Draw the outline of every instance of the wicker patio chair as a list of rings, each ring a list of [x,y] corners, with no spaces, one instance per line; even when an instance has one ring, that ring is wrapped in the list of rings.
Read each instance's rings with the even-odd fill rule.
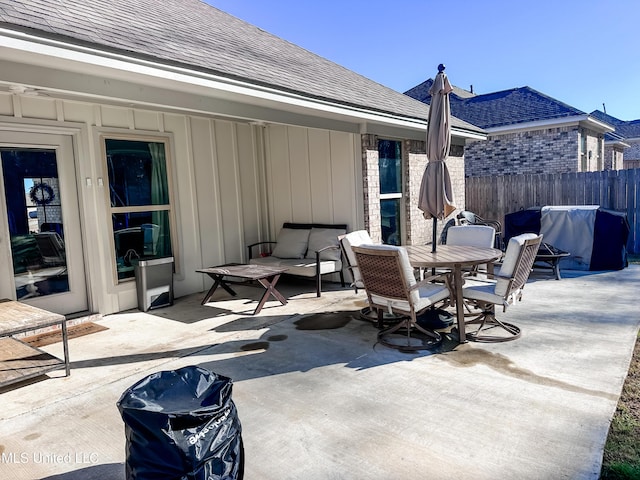
[[[405,248],[391,245],[368,245],[353,248],[370,306],[377,311],[380,323],[384,312],[403,316],[397,324],[381,330],[378,334],[378,341],[384,345],[403,351],[412,351],[435,348],[443,341],[439,333],[421,327],[417,322],[417,316],[436,304],[446,301],[450,295],[448,276],[431,276],[417,283]],[[436,278],[445,278],[445,284],[430,283]]]
[[[369,234],[366,230],[357,230],[338,237],[343,254],[343,256],[346,260],[346,267],[351,274],[353,280],[350,286],[354,288],[357,294],[359,289],[364,290],[364,284],[357,263],[356,255],[351,247],[365,245],[373,245],[374,243]],[[385,311],[380,322],[377,311],[369,306],[360,309],[360,317],[364,320],[378,323],[378,328],[383,328],[384,323],[395,323],[401,319],[402,315],[391,314]]]
[[[463,298],[472,302],[478,308],[482,310],[480,314],[465,324],[466,326],[477,325],[477,329],[473,331],[467,330],[466,336],[470,340],[481,342],[500,342],[512,340],[520,337],[521,329],[516,325],[502,321],[495,316],[495,305],[503,305],[503,313],[508,306],[522,299],[523,289],[530,275],[535,258],[542,239],[542,235],[529,233],[510,238],[500,271],[493,279],[468,281],[463,288]]]

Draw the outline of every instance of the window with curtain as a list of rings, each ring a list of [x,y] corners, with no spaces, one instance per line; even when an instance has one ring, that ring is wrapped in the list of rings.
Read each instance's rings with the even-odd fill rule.
[[[387,244],[400,245],[401,239],[402,175],[402,161],[401,142],[392,140],[379,140],[378,145],[379,178],[380,182],[380,203],[382,238],[383,243]]]
[[[106,138],[105,145],[112,225],[113,230],[115,263],[119,281],[134,278],[133,260],[167,257],[172,256],[171,233],[171,205],[167,174],[167,156],[168,144],[163,141],[152,141]]]

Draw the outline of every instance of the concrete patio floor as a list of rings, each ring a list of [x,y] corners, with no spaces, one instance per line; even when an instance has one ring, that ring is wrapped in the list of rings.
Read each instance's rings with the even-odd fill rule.
[[[175,305],[145,313],[135,311],[106,316],[95,321],[109,329],[70,340],[71,377],[53,371],[48,379],[0,393],[0,479],[124,479],[125,429],[115,404],[124,390],[150,373],[197,364],[233,379],[233,397],[242,425],[246,456],[245,480],[406,479],[598,479],[603,447],[631,357],[640,320],[637,298],[640,281],[640,266],[634,264],[625,270],[610,272],[563,271],[563,280],[556,281],[546,272],[534,272],[521,302],[502,315],[524,331],[520,340],[500,344],[456,343],[450,334],[438,352],[401,353],[376,344],[376,328],[356,315],[366,296],[336,286],[316,299],[312,284],[280,283],[281,289],[290,302],[285,306],[271,300],[257,317],[250,314],[261,291],[243,286],[237,299],[219,290],[210,304],[199,305],[204,293],[176,299]],[[42,349],[61,356],[60,342]],[[345,312],[334,315],[316,315],[325,312]]]

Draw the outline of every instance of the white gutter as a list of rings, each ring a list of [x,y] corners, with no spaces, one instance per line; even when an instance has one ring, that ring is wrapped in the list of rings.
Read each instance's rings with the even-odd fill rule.
[[[417,130],[426,130],[427,120],[409,118],[382,112],[377,112],[363,108],[344,105],[329,101],[308,98],[298,94],[198,71],[130,57],[124,55],[54,40],[31,36],[21,32],[0,28],[0,46],[18,52],[20,56],[16,60],[24,59],[24,54],[55,61],[58,69],[60,60],[82,64],[85,68],[100,67],[119,72],[127,77],[138,76],[200,87],[230,94],[253,98],[257,100],[277,103],[331,114],[358,118],[365,122],[380,122],[399,127]],[[479,134],[456,129],[454,134],[467,138],[487,138]]]
[[[621,140],[605,140],[605,145],[616,146],[618,146],[622,148],[627,148],[631,147],[631,145]]]
[[[565,126],[574,125],[581,122],[588,123],[590,127],[600,130],[604,133],[609,132],[613,132],[615,128],[587,114],[575,116],[521,123],[496,127],[484,128],[488,133],[502,133],[526,130],[532,130],[544,128],[557,128]]]

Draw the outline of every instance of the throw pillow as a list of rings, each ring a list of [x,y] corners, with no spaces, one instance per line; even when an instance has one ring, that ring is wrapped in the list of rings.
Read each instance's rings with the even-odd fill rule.
[[[308,247],[306,258],[315,259],[317,251],[328,246],[339,247],[338,236],[346,233],[346,230],[340,229],[318,228],[312,228],[309,236]],[[339,248],[335,249],[331,249],[321,252],[320,257],[321,260],[325,260],[336,261],[340,260],[341,252]]]
[[[293,258],[300,259],[304,257],[307,248],[310,230],[306,229],[298,229],[282,228],[277,238],[275,247],[272,252],[272,256],[280,258]]]

